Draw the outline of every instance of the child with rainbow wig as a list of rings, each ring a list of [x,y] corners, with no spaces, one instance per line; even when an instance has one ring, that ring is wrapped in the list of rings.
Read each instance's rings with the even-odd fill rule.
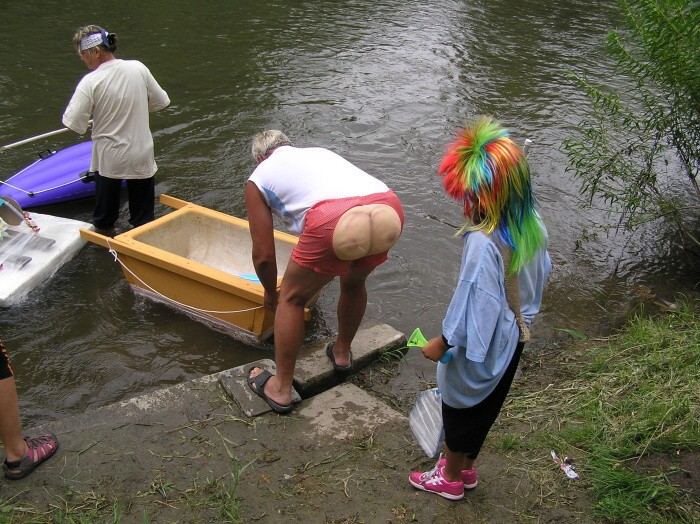
[[[518,366],[525,342],[529,339],[529,325],[540,308],[543,289],[552,265],[547,250],[547,231],[535,208],[527,159],[523,151],[510,139],[507,131],[490,117],[481,117],[461,132],[449,146],[438,170],[447,194],[462,204],[467,222],[458,232],[464,240],[460,272],[455,290],[442,324],[442,336],[429,340],[422,350],[425,357],[437,363],[437,384],[442,396],[442,414],[445,439],[445,452],[431,471],[410,473],[409,481],[415,488],[434,493],[451,500],[461,499],[466,489],[474,489],[478,482],[474,464],[489,431],[501,409]],[[451,358],[440,361],[447,351],[451,353]]]

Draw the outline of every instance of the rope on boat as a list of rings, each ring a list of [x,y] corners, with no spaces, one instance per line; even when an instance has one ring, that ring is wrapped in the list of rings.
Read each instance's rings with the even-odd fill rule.
[[[28,195],[33,193],[32,191],[28,191],[13,185],[4,181],[0,181],[0,183],[8,186],[16,190],[24,193]],[[15,176],[17,176],[21,174],[25,171],[29,169],[36,164],[42,160],[40,159],[34,162],[17,173]]]
[[[16,186],[4,181],[0,181],[0,183],[8,186],[15,190],[23,193],[31,197],[46,192],[52,191],[66,186],[78,182],[83,182],[82,178],[78,177],[78,178],[56,186],[36,191],[26,190]],[[27,170],[43,160],[43,158],[40,158],[14,175],[13,174],[13,178],[17,177]]]
[[[31,191],[20,188],[4,181],[0,181],[0,184],[3,184],[32,197],[39,194],[55,190],[77,182],[82,182],[82,179],[78,178],[68,182],[52,187],[41,190],[35,191]]]
[[[222,311],[201,309],[179,302],[164,295],[150,286],[139,277],[124,264],[119,258],[117,252],[110,246],[108,238],[107,243],[109,247],[109,253],[113,256],[115,261],[119,263],[123,268],[148,289],[155,294],[161,297],[166,301],[190,310],[203,313],[220,314],[229,314],[242,313],[264,308],[263,305],[241,310],[236,310]]]

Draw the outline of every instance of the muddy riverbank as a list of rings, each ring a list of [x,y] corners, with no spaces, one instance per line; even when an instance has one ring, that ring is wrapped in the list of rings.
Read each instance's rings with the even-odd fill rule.
[[[406,418],[417,389],[429,386],[404,375],[395,358],[377,354],[369,365],[351,377],[302,402],[289,417],[269,413],[249,418],[242,410],[247,400],[233,399],[221,388],[219,373],[49,424],[44,428],[30,428],[30,433],[50,429],[59,435],[60,447],[55,457],[21,482],[4,481],[0,489],[3,515],[10,515],[11,522],[99,521],[130,522],[324,522],[342,523],[361,522],[524,522],[533,517],[541,522],[586,521],[587,496],[562,475],[551,461],[542,460],[535,470],[519,467],[518,460],[499,449],[502,436],[494,434],[479,460],[480,486],[455,503],[411,488],[406,477],[412,470],[429,470],[434,461],[426,457],[413,438]],[[374,346],[392,350],[404,348],[405,338],[395,337],[390,329],[371,339]],[[529,354],[524,359],[524,372],[518,380],[531,380],[538,372],[541,355]],[[543,488],[571,498],[566,505],[543,498]],[[316,362],[323,346],[302,356]],[[412,394],[397,395],[402,381]],[[513,421],[501,421],[502,430],[512,426]]]

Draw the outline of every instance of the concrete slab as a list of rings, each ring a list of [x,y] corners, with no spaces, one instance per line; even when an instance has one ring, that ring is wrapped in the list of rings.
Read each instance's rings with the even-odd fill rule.
[[[405,416],[353,384],[345,383],[324,392],[303,403],[298,410],[298,415],[308,423],[304,428],[301,435],[320,441],[324,439],[346,440],[373,434],[378,427],[391,422],[402,422],[407,425],[407,420]]]
[[[294,385],[303,398],[308,398],[343,382],[347,376],[335,372],[325,350],[327,343],[335,339],[331,339],[311,344],[302,348],[296,368]],[[406,338],[404,334],[385,324],[378,324],[360,328],[354,340],[352,345],[354,373],[365,367],[377,359],[382,351],[406,347]]]
[[[313,343],[302,348],[296,366],[293,393],[294,404],[314,396],[342,383],[347,376],[335,372],[324,350],[330,339]],[[380,352],[384,350],[405,347],[406,339],[404,334],[385,324],[372,324],[359,330],[353,342],[353,363],[355,372],[365,367],[378,358]],[[241,409],[247,416],[252,417],[272,411],[265,401],[251,391],[247,383],[247,372],[251,367],[258,366],[275,373],[275,362],[269,359],[265,359],[219,373],[219,381],[229,396],[238,403]]]
[[[195,405],[205,402],[208,395],[208,389],[217,388],[211,383],[216,383],[221,373],[217,373],[155,391],[136,397],[65,418],[56,420],[35,428],[30,432],[52,431],[59,435],[75,433],[88,435],[94,432],[110,431],[123,426],[151,420],[155,414],[169,412],[174,425],[179,417],[187,418],[186,413]]]
[[[218,374],[220,384],[231,398],[236,401],[241,409],[247,416],[252,417],[257,416],[272,411],[271,407],[260,397],[253,392],[248,385],[247,381],[248,375],[248,370],[254,367],[259,367],[267,370],[274,374],[276,373],[276,367],[274,361],[268,359],[264,359],[224,371]],[[301,402],[302,398],[296,390],[292,387],[292,400],[295,404]]]

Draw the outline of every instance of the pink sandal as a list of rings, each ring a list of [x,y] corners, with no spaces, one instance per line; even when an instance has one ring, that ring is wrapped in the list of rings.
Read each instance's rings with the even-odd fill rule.
[[[4,460],[5,478],[12,480],[17,480],[23,478],[28,475],[38,466],[53,455],[56,451],[58,447],[58,442],[56,437],[52,432],[38,437],[23,437],[28,447],[27,451],[23,457],[19,460],[10,462]]]

